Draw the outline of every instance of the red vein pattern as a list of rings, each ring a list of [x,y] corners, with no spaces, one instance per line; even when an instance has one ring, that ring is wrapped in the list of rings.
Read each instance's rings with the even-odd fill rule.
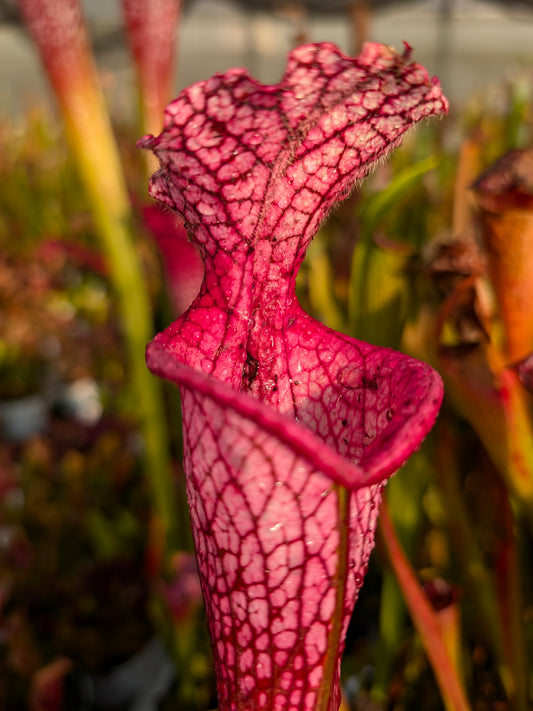
[[[420,119],[444,112],[448,105],[439,87],[419,65],[381,45],[367,44],[358,59],[347,58],[331,44],[302,46],[290,54],[286,73],[278,86],[261,86],[243,70],[233,70],[188,88],[167,109],[164,129],[159,137],[145,137],[139,144],[154,151],[162,166],[151,180],[151,194],[180,213],[205,262],[205,277],[199,294],[186,313],[153,340],[146,351],[149,368],[179,385],[182,393],[185,463],[194,537],[214,652],[220,711],[336,711],[340,702],[339,671],[344,635],[371,552],[382,483],[417,448],[436,418],[442,396],[441,378],[428,366],[401,354],[351,339],[324,327],[302,311],[295,298],[295,276],[309,242],[331,207],[346,195],[373,164],[398,144],[404,132]]]

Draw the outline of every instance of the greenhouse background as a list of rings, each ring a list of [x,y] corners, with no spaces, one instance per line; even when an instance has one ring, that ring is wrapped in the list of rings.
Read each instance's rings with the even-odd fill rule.
[[[528,2],[484,2],[480,0],[423,0],[419,2],[369,2],[370,14],[366,25],[367,38],[397,47],[408,37],[420,61],[431,73],[439,75],[450,100],[462,102],[474,92],[482,91],[529,68],[532,58],[531,38],[533,9]],[[348,10],[338,9],[350,3],[311,3],[311,10],[297,2],[249,2],[233,3],[228,0],[195,0],[186,4],[181,24],[176,61],[177,72],[176,89],[236,66],[246,67],[263,82],[275,83],[282,74],[286,54],[298,33],[304,31],[309,41],[332,41],[347,52],[353,51],[355,41],[352,19]],[[130,108],[132,73],[122,30],[119,3],[102,0],[86,0],[84,7],[87,19],[91,27],[100,66],[110,72],[108,90],[117,107],[124,111]],[[38,60],[19,30],[10,23],[12,2],[4,2],[4,20],[0,25],[0,60],[4,69],[2,92],[5,112],[18,111],[31,104],[47,89]],[[326,12],[317,13],[317,7],[326,8]]]

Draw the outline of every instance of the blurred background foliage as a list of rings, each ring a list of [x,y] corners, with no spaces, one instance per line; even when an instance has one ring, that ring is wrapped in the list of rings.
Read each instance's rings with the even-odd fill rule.
[[[349,630],[343,668],[346,708],[361,710],[429,711],[454,708],[431,654],[438,635],[475,711],[524,711],[532,707],[533,587],[533,448],[530,355],[533,351],[533,85],[530,73],[470,99],[439,124],[420,128],[335,211],[314,240],[298,277],[298,295],[305,309],[331,327],[372,343],[400,349],[430,362],[444,377],[447,395],[437,426],[421,449],[388,485],[378,545]],[[0,701],[5,709],[171,709],[203,711],[216,705],[207,638],[189,534],[181,468],[177,394],[166,386],[160,396],[168,426],[163,443],[169,475],[162,483],[153,480],[135,373],[124,329],[117,265],[109,260],[73,142],[50,113],[36,108],[21,119],[0,121],[0,423]],[[146,216],[147,165],[135,147],[140,125],[154,127],[139,72],[140,110],[138,121],[113,120],[113,133],[129,200],[127,237],[140,266],[153,332],[169,323],[173,312],[153,223]],[[161,511],[159,496],[170,485],[176,510]],[[411,562],[402,563],[398,541]]]

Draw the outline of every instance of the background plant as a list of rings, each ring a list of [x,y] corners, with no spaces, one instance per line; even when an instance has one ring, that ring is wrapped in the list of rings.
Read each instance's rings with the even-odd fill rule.
[[[390,518],[433,607],[474,708],[528,709],[532,670],[528,660],[531,644],[531,517],[497,444],[508,431],[527,464],[531,401],[505,354],[501,303],[480,237],[471,183],[508,149],[531,146],[532,108],[528,86],[504,86],[498,108],[478,100],[443,125],[420,133],[329,221],[309,253],[298,287],[307,309],[333,327],[377,343],[399,347],[432,362],[447,378],[449,396],[435,434],[388,488],[387,502]],[[112,663],[135,650],[158,624],[171,647],[191,660],[168,707],[205,709],[213,704],[204,639],[187,623],[178,604],[169,633],[168,582],[179,567],[174,558],[161,567],[161,533],[149,509],[145,465],[138,446],[140,429],[128,373],[123,329],[108,264],[96,238],[96,221],[74,161],[50,118],[33,114],[22,127],[4,123],[0,231],[3,254],[0,287],[3,300],[1,359],[3,397],[23,394],[57,373],[67,384],[87,375],[98,383],[104,417],[93,427],[69,421],[54,397],[52,426],[27,442],[1,443],[2,548],[3,702],[7,708],[24,708],[29,678],[60,654],[95,669],[105,662],[94,611],[112,609],[100,586],[91,587],[89,570],[130,572],[117,575],[132,604],[153,611],[134,625],[135,615],[124,615],[129,649],[115,650]],[[402,594],[387,562],[388,530],[359,601],[344,661],[345,688],[358,690],[351,703],[359,708],[370,699],[382,708],[437,709],[443,706],[418,634],[405,611]],[[127,200],[129,240],[134,240],[155,321],[168,322],[157,255]],[[145,168],[132,148],[139,134],[135,128],[114,125],[130,194],[145,194]],[[62,600],[61,616],[44,609],[34,591],[52,576],[59,581],[45,600],[55,610]],[[490,388],[474,390],[469,362],[491,374]],[[178,547],[187,548],[186,525],[176,518]],[[53,644],[47,643],[51,616],[54,620]],[[164,450],[179,455],[179,441]],[[50,559],[51,541],[57,541],[57,555]],[[85,604],[81,617],[73,599]],[[26,370],[29,381],[15,382]],[[175,418],[175,402],[167,416]]]

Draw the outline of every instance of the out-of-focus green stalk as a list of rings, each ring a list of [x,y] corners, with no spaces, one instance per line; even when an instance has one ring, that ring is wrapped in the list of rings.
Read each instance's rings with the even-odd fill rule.
[[[513,82],[509,88],[509,110],[504,123],[504,129],[502,132],[502,139],[506,143],[501,150],[510,150],[527,146],[528,144],[528,138],[526,128],[528,124],[528,111],[531,105],[532,93],[532,89],[530,80],[524,76]]]
[[[423,517],[422,496],[427,484],[427,454],[421,451],[412,456],[402,469],[400,475],[392,478],[388,483],[385,495],[387,499],[389,512],[399,539],[407,554],[411,556],[416,543]],[[387,568],[384,568],[380,600],[379,627],[379,641],[374,682],[372,688],[372,697],[379,702],[385,702],[392,669],[402,642],[407,636],[407,617],[404,599],[398,584],[392,572]]]
[[[394,663],[399,648],[406,633],[406,608],[397,582],[393,573],[386,569],[383,572],[380,597],[379,622],[379,642],[377,650],[375,673],[371,691],[372,698],[379,704],[385,704],[388,697],[388,690]]]
[[[349,297],[349,320],[351,333],[357,338],[379,346],[392,347],[399,343],[407,315],[410,296],[409,285],[406,274],[406,269],[410,255],[409,247],[399,244],[379,245],[371,239],[367,241],[360,241],[354,249]]]
[[[92,97],[87,90],[83,96],[73,97],[63,115],[67,137],[76,160],[79,172],[84,184],[102,246],[107,259],[111,279],[117,298],[120,321],[123,331],[132,378],[138,405],[135,416],[139,419],[145,441],[147,473],[151,484],[155,506],[169,537],[169,543],[173,542],[176,523],[173,486],[171,480],[167,438],[161,386],[147,369],[144,355],[146,344],[153,335],[151,307],[141,266],[132,238],[130,211],[118,156],[112,134],[102,102],[95,87]]]
[[[309,297],[313,314],[321,321],[331,328],[343,332],[345,328],[344,318],[334,295],[334,273],[324,243],[323,234],[319,232],[309,246],[306,261],[309,271]]]
[[[97,232],[109,266],[110,276],[115,292],[137,403],[135,416],[140,422],[146,446],[146,466],[156,510],[163,522],[170,545],[174,545],[176,520],[164,411],[159,382],[147,370],[144,357],[145,345],[153,335],[150,302],[140,262],[132,239],[130,207],[119,157],[103,95],[85,31],[80,7],[77,0],[19,0],[27,25],[37,47],[60,107],[68,140],[79,171],[94,218]]]
[[[382,503],[379,520],[379,527],[381,538],[389,560],[402,591],[413,622],[423,643],[444,701],[446,708],[455,711],[472,711],[460,677],[442,634],[438,619],[418,581],[397,538],[388,510],[386,499]]]
[[[528,678],[523,627],[524,623],[523,614],[520,567],[518,559],[514,517],[507,493],[502,484],[500,517],[504,530],[504,539],[498,551],[496,562],[496,568],[500,607],[500,617],[502,624],[504,657],[508,668],[511,672],[506,680],[511,707],[515,711],[525,711],[529,708],[528,701]]]
[[[437,156],[430,157],[409,165],[398,172],[384,189],[375,194],[364,203],[361,216],[362,224],[361,239],[366,241],[373,235],[378,225],[390,215],[406,196],[410,194],[419,182],[423,175],[437,167],[441,158]]]
[[[498,624],[499,616],[499,607],[494,582],[487,569],[468,515],[460,488],[457,469],[458,456],[450,424],[441,419],[437,431],[439,436],[436,453],[436,467],[439,474],[439,481],[446,508],[450,512],[448,526],[454,550],[474,600],[477,613],[492,650],[497,660],[504,685],[509,693],[509,680],[511,672],[504,658],[502,630],[502,625]]]
[[[409,285],[404,271],[412,251],[406,235],[400,235],[402,241],[377,243],[376,234],[378,228],[418,186],[423,176],[438,165],[438,158],[431,157],[401,169],[383,190],[366,199],[361,209],[361,232],[353,254],[351,269],[348,308],[348,320],[350,331],[355,337],[381,346],[393,346],[399,341],[407,315],[409,300]]]

